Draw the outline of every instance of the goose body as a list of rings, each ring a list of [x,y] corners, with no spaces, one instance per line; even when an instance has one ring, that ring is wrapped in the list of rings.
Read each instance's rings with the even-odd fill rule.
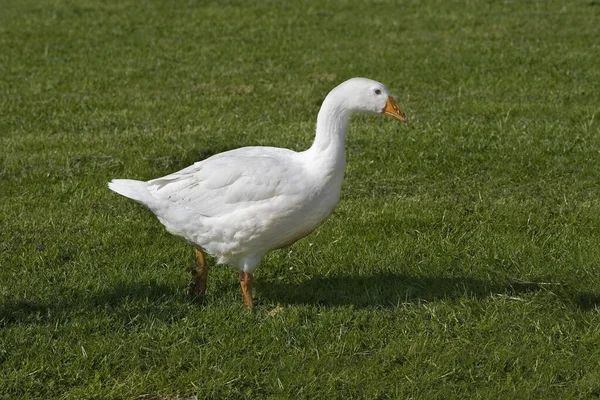
[[[203,251],[214,256],[218,263],[231,265],[239,269],[246,307],[252,305],[250,293],[252,274],[266,253],[291,244],[307,235],[324,222],[333,211],[340,197],[345,167],[345,153],[344,144],[348,119],[353,112],[383,113],[404,121],[407,120],[385,87],[381,83],[365,78],[353,78],[334,88],[325,99],[318,116],[315,140],[308,150],[301,152],[272,147],[245,147],[217,154],[172,174],[145,182],[125,179],[115,179],[109,183],[109,189],[143,204],[153,212],[169,232],[184,239],[196,248],[198,274],[204,277],[204,282],[196,282],[197,292],[204,292],[207,269],[205,265]]]

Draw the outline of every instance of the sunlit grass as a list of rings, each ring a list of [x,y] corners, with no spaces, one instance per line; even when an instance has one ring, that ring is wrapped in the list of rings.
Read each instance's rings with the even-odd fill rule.
[[[254,6],[246,2],[20,1],[0,1],[0,376],[0,398],[84,399],[267,398],[440,398],[590,398],[600,395],[600,133],[598,121],[600,81],[597,2],[402,2],[263,2]],[[320,103],[330,89],[351,76],[367,76],[385,83],[411,120],[409,125],[371,116],[353,117],[347,141],[348,166],[341,202],[330,220],[308,238],[266,257],[255,276],[255,312],[243,311],[236,271],[226,267],[211,268],[207,299],[195,303],[185,293],[193,254],[189,246],[166,233],[158,221],[142,207],[107,190],[106,182],[113,178],[149,179],[170,173],[213,154],[245,145],[270,145],[300,150],[309,147]]]

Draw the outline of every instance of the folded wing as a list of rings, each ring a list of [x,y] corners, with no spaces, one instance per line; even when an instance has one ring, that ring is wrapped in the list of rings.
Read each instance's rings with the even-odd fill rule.
[[[275,154],[266,155],[249,152],[232,151],[207,159],[175,173],[148,182],[148,188],[154,197],[163,200],[167,200],[189,209],[196,213],[206,217],[218,217],[242,208],[247,208],[281,196],[287,196],[294,197],[300,189],[294,183],[294,175],[298,170],[291,167],[291,158]]]

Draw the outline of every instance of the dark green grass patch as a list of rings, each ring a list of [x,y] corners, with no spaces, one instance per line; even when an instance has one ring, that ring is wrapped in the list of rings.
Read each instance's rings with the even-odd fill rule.
[[[0,10],[0,399],[352,398],[389,399],[593,398],[600,396],[600,151],[600,45],[598,40],[600,9],[596,1],[502,2],[273,2],[51,1],[43,2],[3,0]],[[367,115],[353,118],[347,140],[348,164],[342,199],[332,218],[312,235],[266,257],[255,277],[256,310],[244,311],[234,269],[212,267],[207,297],[202,301],[187,298],[186,289],[192,257],[190,247],[167,234],[156,219],[140,206],[109,191],[105,183],[113,178],[148,179],[164,175],[216,153],[244,145],[270,145],[301,150],[310,146],[319,105],[331,87],[352,76],[367,76],[386,83],[411,120],[409,125]]]

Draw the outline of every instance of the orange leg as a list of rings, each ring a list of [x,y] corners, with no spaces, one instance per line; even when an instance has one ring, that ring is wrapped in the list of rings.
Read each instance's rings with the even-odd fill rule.
[[[208,265],[204,254],[202,250],[196,248],[194,249],[195,255],[195,264],[192,270],[192,279],[188,287],[189,294],[194,296],[197,295],[203,295],[206,290],[206,285],[208,273]]]
[[[243,295],[243,302],[245,307],[249,309],[253,308],[253,303],[251,290],[252,286],[253,274],[241,271],[240,272],[240,284],[242,289]]]

